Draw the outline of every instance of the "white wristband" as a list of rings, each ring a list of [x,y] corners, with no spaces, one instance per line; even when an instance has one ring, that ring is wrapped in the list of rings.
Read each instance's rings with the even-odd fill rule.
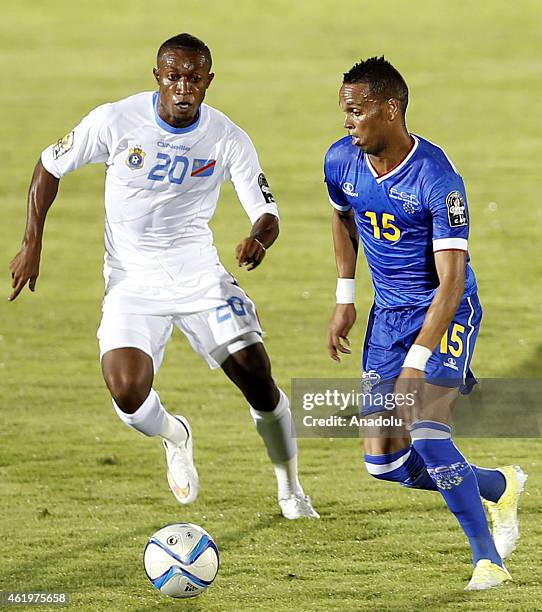
[[[413,344],[409,350],[402,365],[403,368],[411,368],[424,371],[427,363],[432,354],[432,351],[426,347],[421,345]]]
[[[345,278],[337,278],[336,299],[336,304],[353,304],[355,301],[355,279]]]

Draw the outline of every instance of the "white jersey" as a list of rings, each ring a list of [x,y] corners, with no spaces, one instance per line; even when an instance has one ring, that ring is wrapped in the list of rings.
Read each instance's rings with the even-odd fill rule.
[[[174,128],[160,118],[157,111],[158,92],[143,92],[117,102],[102,105],[86,116],[74,130],[42,153],[41,159],[46,171],[59,178],[87,163],[106,163],[105,196],[105,272],[106,280],[144,279],[150,282],[178,281],[203,271],[219,263],[209,223],[215,211],[222,182],[230,178],[240,200],[252,223],[266,212],[278,216],[277,208],[264,176],[253,144],[247,134],[222,113],[208,105],[202,104],[197,122],[185,128]]]

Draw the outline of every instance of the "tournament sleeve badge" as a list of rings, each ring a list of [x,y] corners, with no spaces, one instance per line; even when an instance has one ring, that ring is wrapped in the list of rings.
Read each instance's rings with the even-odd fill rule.
[[[464,199],[462,195],[459,191],[451,191],[446,198],[446,203],[448,214],[448,218],[450,227],[459,227],[467,225],[468,221],[466,208]]]
[[[126,159],[126,165],[132,170],[138,170],[143,167],[146,154],[140,146],[136,145],[130,149],[128,156]]]
[[[52,153],[55,160],[62,156],[68,152],[73,148],[74,142],[74,131],[71,131],[62,138],[57,141],[53,146]]]
[[[266,203],[274,203],[275,201],[274,197],[271,191],[265,176],[263,173],[260,173],[258,177],[258,184]]]

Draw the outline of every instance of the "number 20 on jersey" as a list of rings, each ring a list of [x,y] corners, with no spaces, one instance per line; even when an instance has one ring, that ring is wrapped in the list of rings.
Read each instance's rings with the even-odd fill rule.
[[[185,156],[179,155],[175,156],[173,160],[171,159],[170,155],[161,152],[157,154],[157,160],[160,160],[150,171],[147,178],[153,181],[164,181],[167,175],[169,182],[176,184],[181,184],[185,178],[189,165],[189,161]]]

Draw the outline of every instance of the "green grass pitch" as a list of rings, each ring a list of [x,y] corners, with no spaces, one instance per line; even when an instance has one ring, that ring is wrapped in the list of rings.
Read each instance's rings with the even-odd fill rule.
[[[515,583],[481,595],[462,592],[470,573],[467,542],[439,496],[371,481],[362,466],[359,440],[300,440],[301,479],[323,518],[317,522],[285,522],[278,517],[274,478],[244,403],[220,372],[210,372],[177,333],[155,384],[168,408],[186,414],[193,423],[202,494],[194,506],[179,507],[166,485],[162,446],[122,426],[112,410],[100,374],[95,333],[100,318],[103,204],[103,168],[93,165],[65,179],[47,224],[41,274],[35,295],[26,292],[14,303],[0,302],[0,590],[69,591],[73,609],[123,612],[159,610],[341,610],[542,610],[540,439],[460,439],[460,447],[473,462],[489,466],[518,462],[530,475],[522,506],[522,540],[509,566]],[[172,34],[187,30],[206,40],[214,53],[216,78],[206,100],[250,132],[282,212],[282,235],[259,271],[238,273],[239,280],[259,307],[277,380],[288,389],[292,377],[357,376],[364,323],[371,296],[364,264],[360,265],[359,321],[352,335],[354,355],[337,368],[324,350],[326,325],[334,299],[335,274],[329,225],[330,212],[322,179],[322,158],[330,143],[344,134],[336,95],[342,72],[360,57],[384,53],[404,73],[411,90],[409,129],[444,146],[466,179],[472,218],[471,255],[486,313],[473,364],[481,377],[540,377],[542,370],[540,307],[541,236],[539,112],[536,107],[542,93],[539,35],[542,28],[541,4],[534,0],[477,2],[433,0],[375,2],[286,0],[154,4],[137,0],[77,2],[2,2],[0,22],[0,78],[3,122],[0,143],[0,290],[9,295],[8,262],[17,251],[24,225],[26,191],[32,169],[43,147],[67,132],[90,108],[153,87],[151,70],[157,45]],[[199,523],[215,537],[222,554],[222,570],[210,591],[193,601],[173,602],[152,589],[142,570],[142,551],[147,537],[162,525],[180,520]],[[234,270],[233,248],[248,231],[248,222],[230,187],[224,188],[213,227],[224,264]]]

